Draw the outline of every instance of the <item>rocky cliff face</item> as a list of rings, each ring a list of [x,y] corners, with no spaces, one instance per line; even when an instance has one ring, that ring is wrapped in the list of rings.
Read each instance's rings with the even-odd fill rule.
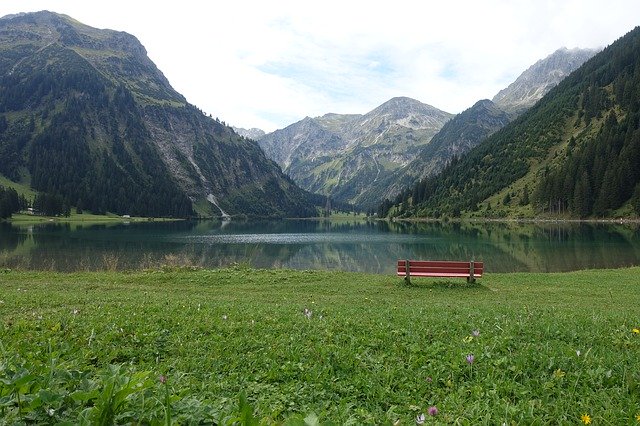
[[[296,166],[302,162],[312,163],[324,157],[333,157],[346,148],[346,141],[336,132],[324,126],[320,120],[308,117],[285,128],[266,135],[257,142],[269,157],[282,167],[283,171],[288,172],[292,165]]]
[[[266,134],[263,130],[256,128],[247,129],[236,127],[232,127],[233,130],[239,135],[256,141],[260,139]]]
[[[264,136],[259,143],[268,156],[278,163],[288,175],[305,189],[331,196],[338,200],[357,203],[359,195],[372,185],[376,185],[385,174],[409,163],[437,132],[452,115],[433,107],[409,98],[401,97],[392,99],[368,113],[363,115],[356,114],[352,115],[330,114],[315,118],[306,118],[283,129]]]
[[[395,97],[366,114],[351,122],[346,129],[346,138],[354,142],[363,140],[365,145],[373,144],[381,133],[388,132],[394,128],[402,128],[411,130],[431,132],[435,134],[452,115],[429,105],[407,97]]]
[[[506,88],[502,90],[493,98],[493,102],[505,111],[519,114],[532,106],[563,79],[596,54],[599,50],[578,48],[572,49],[562,48],[545,58],[538,61],[521,74],[515,81]]]
[[[292,183],[273,162],[267,159],[256,143],[239,136],[230,128],[206,116],[172,88],[168,81],[147,56],[144,48],[136,38],[126,33],[92,28],[63,15],[47,12],[38,12],[0,19],[0,120],[3,124],[0,134],[0,173],[15,179],[27,176],[36,190],[59,194],[73,206],[79,200],[94,210],[153,215],[190,215],[194,205],[204,214],[242,214],[268,216],[303,216],[316,213],[307,194]]]

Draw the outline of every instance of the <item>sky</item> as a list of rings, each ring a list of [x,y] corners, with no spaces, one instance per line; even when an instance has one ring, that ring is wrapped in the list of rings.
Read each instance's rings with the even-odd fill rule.
[[[283,128],[307,116],[315,117],[329,113],[366,113],[395,96],[407,96],[451,113],[459,113],[481,99],[490,99],[531,65],[562,47],[604,48],[640,24],[640,0],[393,0],[324,0],[320,1],[250,0],[205,1],[201,0],[120,0],[98,1],[76,0],[0,0],[0,15],[45,10],[62,13],[90,26],[129,32],[140,40],[151,58],[177,91],[183,94],[191,104],[231,125],[247,128],[256,127],[268,131]]]

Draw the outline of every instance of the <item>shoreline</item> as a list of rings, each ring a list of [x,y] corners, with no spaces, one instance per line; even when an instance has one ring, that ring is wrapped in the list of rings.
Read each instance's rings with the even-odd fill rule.
[[[393,218],[389,219],[375,219],[377,220],[393,222],[412,222],[416,223],[439,222],[457,222],[462,223],[466,222],[475,223],[529,223],[533,224],[542,223],[569,223],[602,224],[640,224],[640,218],[595,219],[562,219],[540,218],[446,218],[442,219],[430,218]]]

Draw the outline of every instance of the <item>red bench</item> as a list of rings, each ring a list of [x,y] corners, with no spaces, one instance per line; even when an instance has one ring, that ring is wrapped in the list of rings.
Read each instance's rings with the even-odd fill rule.
[[[405,282],[410,285],[410,276],[423,277],[467,278],[467,283],[474,283],[476,278],[481,278],[483,273],[483,262],[478,262],[472,261],[468,262],[464,261],[429,261],[407,260],[398,260],[397,267],[397,276],[405,276]]]

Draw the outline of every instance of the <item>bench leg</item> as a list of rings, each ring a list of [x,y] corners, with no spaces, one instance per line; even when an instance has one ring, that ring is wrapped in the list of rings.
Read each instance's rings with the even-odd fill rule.
[[[410,278],[410,262],[407,258],[407,260],[405,260],[405,284],[407,285],[411,285]]]
[[[476,282],[475,278],[471,276],[467,277],[467,282],[468,284],[472,284]]]

